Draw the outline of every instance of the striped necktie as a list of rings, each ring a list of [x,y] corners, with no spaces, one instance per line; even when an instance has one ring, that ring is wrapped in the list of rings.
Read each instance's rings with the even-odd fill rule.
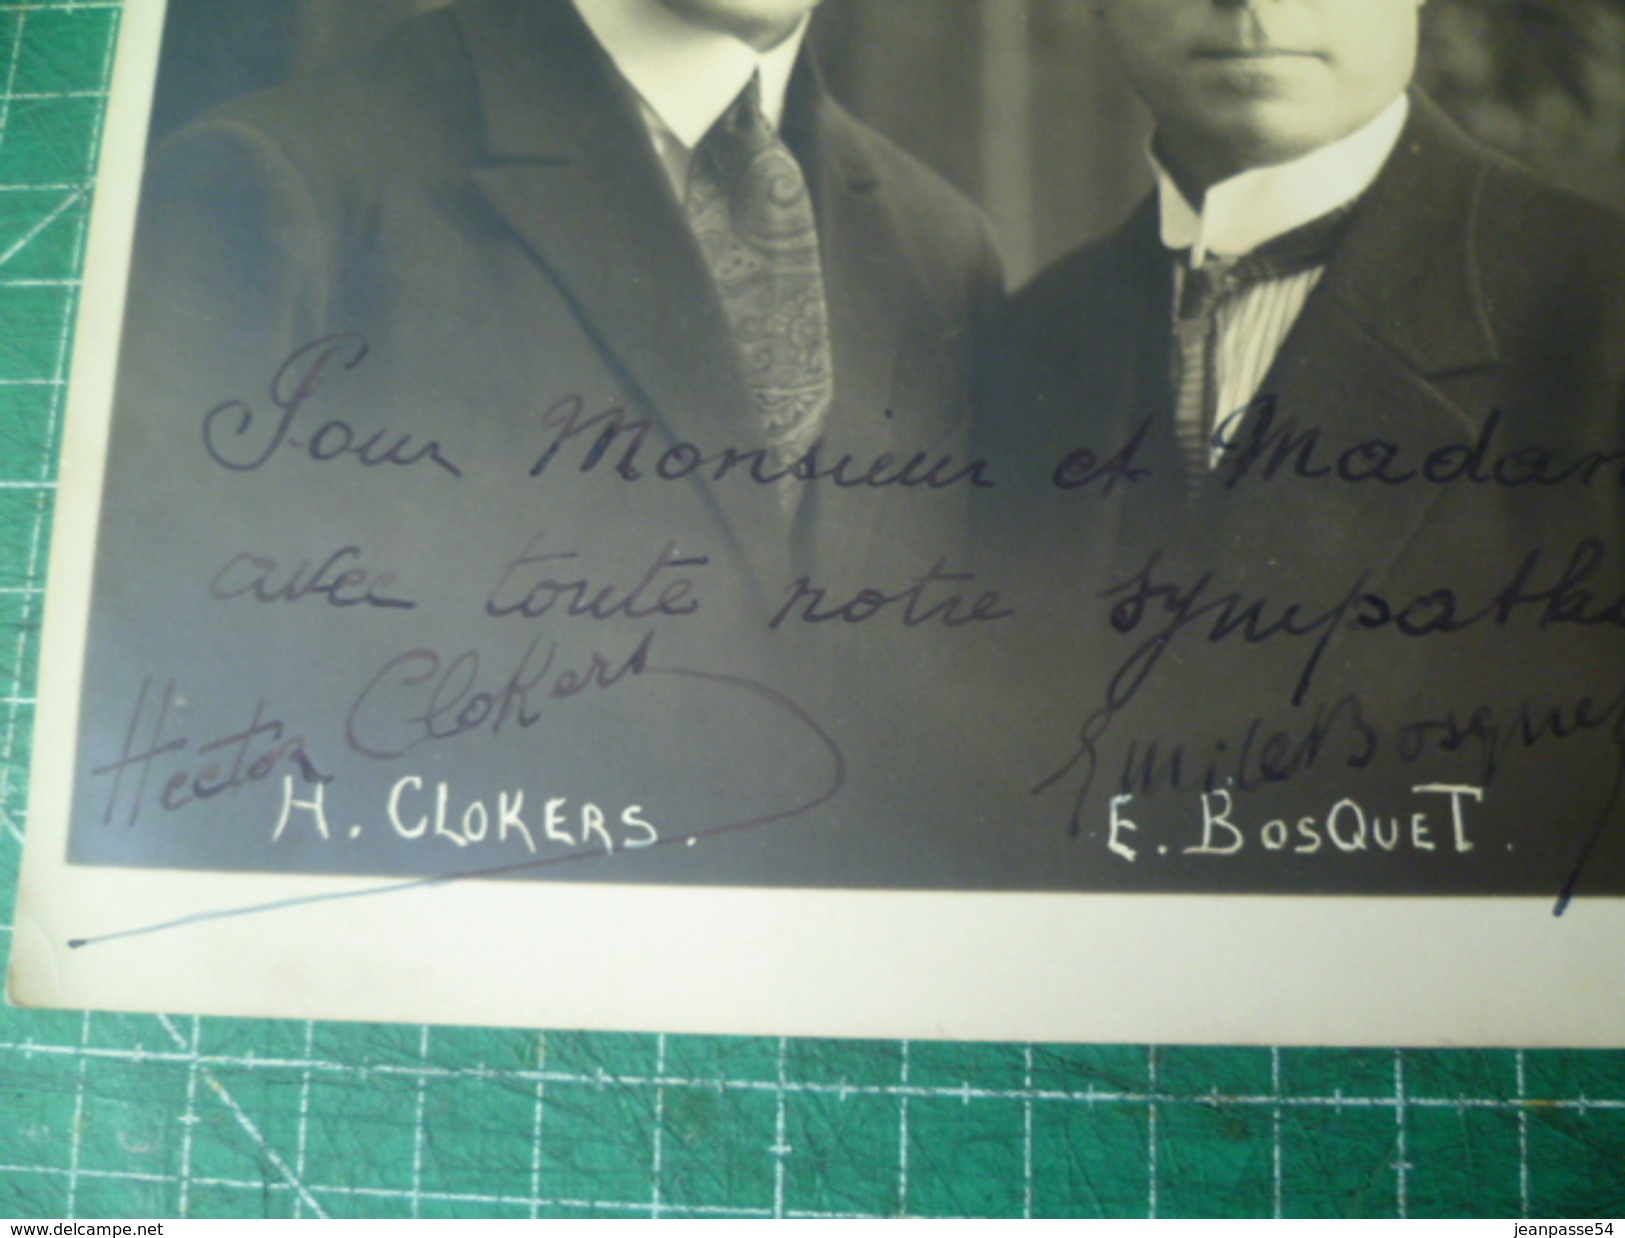
[[[782,469],[794,464],[820,438],[833,400],[834,382],[830,335],[816,223],[809,187],[798,162],[762,112],[760,75],[756,76],[696,148],[685,206],[692,228],[714,280],[739,353],[761,431],[772,460]],[[785,506],[792,511],[802,486],[785,484]]]
[[[1192,498],[1199,494],[1210,470],[1219,399],[1219,320],[1226,306],[1255,286],[1310,271],[1326,264],[1356,204],[1350,203],[1262,245],[1247,255],[1234,258],[1210,257],[1202,266],[1189,266],[1189,251],[1170,251],[1179,268],[1179,293],[1175,319],[1171,379],[1176,398],[1176,433],[1186,464],[1187,483]]]

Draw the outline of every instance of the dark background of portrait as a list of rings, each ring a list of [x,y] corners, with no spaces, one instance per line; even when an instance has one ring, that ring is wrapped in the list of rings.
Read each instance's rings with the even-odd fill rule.
[[[1012,278],[1019,283],[1044,262],[1111,227],[1145,189],[1144,117],[1102,51],[1088,0],[824,0],[814,37],[833,89],[852,109],[911,149],[984,205],[996,225]],[[1427,9],[1422,84],[1471,131],[1559,182],[1625,208],[1625,0],[1431,0]],[[154,141],[226,99],[348,56],[392,25],[442,0],[172,0],[163,70],[153,122]]]

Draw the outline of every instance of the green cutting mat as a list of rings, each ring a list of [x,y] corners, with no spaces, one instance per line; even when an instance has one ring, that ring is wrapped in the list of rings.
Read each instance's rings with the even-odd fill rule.
[[[0,1217],[31,1219],[179,1216],[1018,1215],[1625,1215],[1625,1054],[999,1046],[542,1033],[20,1012],[0,1009]],[[0,915],[11,908],[22,843],[44,567],[70,339],[118,4],[42,2],[0,5],[0,694]],[[0,923],[0,955],[10,946],[10,923]]]

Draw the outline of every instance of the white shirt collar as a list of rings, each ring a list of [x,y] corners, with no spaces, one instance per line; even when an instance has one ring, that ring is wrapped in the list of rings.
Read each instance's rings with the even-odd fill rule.
[[[677,140],[692,151],[757,72],[761,74],[763,111],[776,129],[782,121],[789,84],[807,27],[806,18],[789,37],[764,54],[737,38],[695,25],[656,0],[574,0],[577,10],[627,81]]]
[[[1244,255],[1265,243],[1353,201],[1372,184],[1396,146],[1409,114],[1409,98],[1402,93],[1387,109],[1355,133],[1290,163],[1248,170],[1209,189],[1202,211],[1194,209],[1153,153],[1150,157],[1158,188],[1163,243],[1172,250],[1190,249],[1192,265],[1201,266],[1210,252],[1233,258]]]

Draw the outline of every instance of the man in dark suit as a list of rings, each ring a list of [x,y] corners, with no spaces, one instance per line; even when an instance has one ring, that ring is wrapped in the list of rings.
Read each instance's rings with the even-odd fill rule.
[[[1005,753],[1042,788],[1040,817],[1072,822],[1083,879],[1167,888],[1536,891],[1625,887],[1619,836],[1625,668],[1622,664],[1622,393],[1625,389],[1625,226],[1613,215],[1560,194],[1472,144],[1409,87],[1417,55],[1420,0],[1099,0],[1101,29],[1154,118],[1156,189],[1118,232],[1063,259],[1019,295],[995,356],[986,441],[1006,483],[984,526],[991,562],[1013,563],[1051,624],[1004,667],[1029,728]]]
[[[177,355],[193,360],[242,346],[247,375],[330,331],[363,331],[371,342],[366,381],[398,388],[388,406],[467,407],[546,413],[543,395],[585,397],[589,416],[619,404],[666,443],[759,447],[763,415],[734,322],[696,235],[708,225],[693,214],[704,145],[755,76],[765,117],[794,155],[815,215],[824,333],[834,392],[796,446],[823,439],[819,463],[942,449],[964,422],[960,354],[973,321],[1000,295],[998,264],[979,214],[927,170],[848,115],[825,92],[800,45],[813,0],[635,0],[634,4],[545,0],[472,0],[415,22],[364,61],[236,103],[173,139],[157,154],[145,198],[132,292],[129,386],[140,388],[149,363],[172,385]],[[690,486],[695,503],[734,505],[720,524],[776,569],[791,540],[786,527],[824,523],[849,560],[874,539],[883,491],[853,489],[825,501],[826,485],[786,482]]]
[[[801,43],[815,0],[462,0],[409,23],[357,62],[235,102],[174,136],[153,157],[141,205],[99,557],[98,615],[91,639],[85,794],[105,792],[137,701],[173,676],[257,694],[275,666],[333,668],[286,686],[336,764],[374,772],[350,800],[376,820],[404,772],[473,729],[496,734],[449,767],[470,794],[513,793],[544,768],[571,801],[628,801],[666,814],[661,834],[789,816],[843,785],[842,758],[822,732],[823,692],[856,643],[784,610],[788,599],[900,590],[955,552],[965,504],[966,355],[971,334],[1003,294],[998,263],[981,217],[963,198],[830,99]],[[239,841],[145,852],[182,863],[349,866],[321,841],[284,831],[279,854]],[[423,870],[409,830],[373,843],[363,865]],[[177,597],[200,600],[196,627],[174,623]],[[547,697],[546,743],[522,721]],[[81,830],[86,856],[115,854]]]

